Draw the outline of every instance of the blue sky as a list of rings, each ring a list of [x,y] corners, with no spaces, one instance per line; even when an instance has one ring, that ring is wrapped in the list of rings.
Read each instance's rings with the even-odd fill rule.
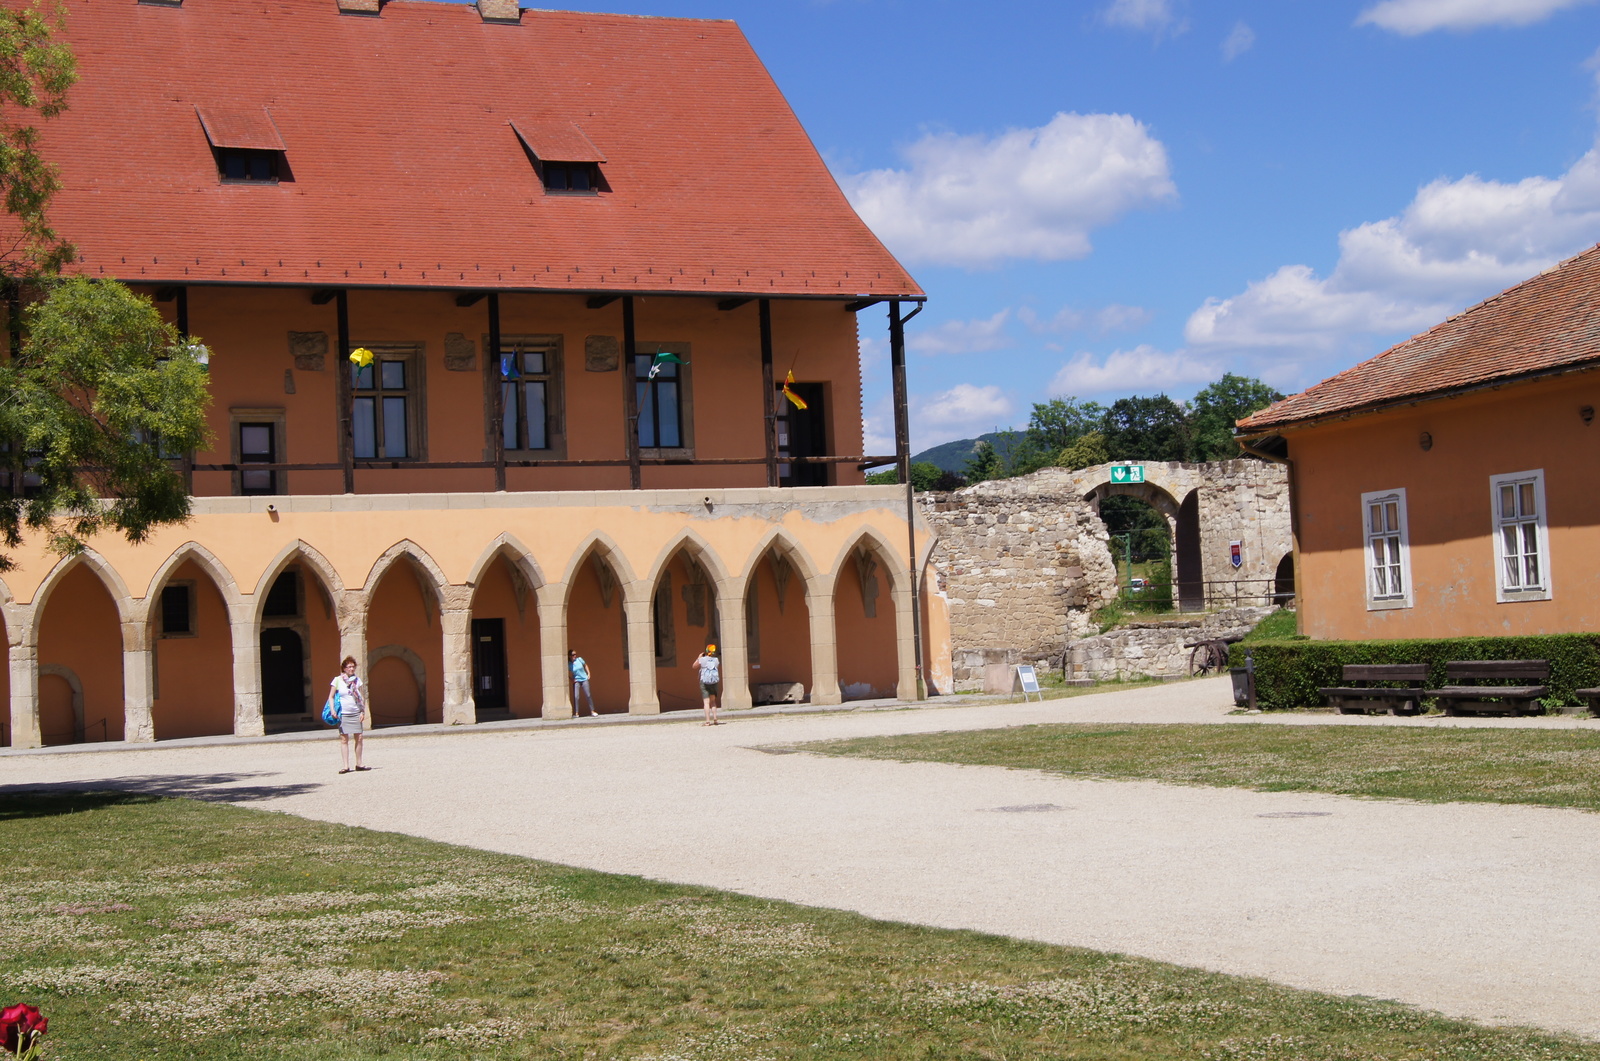
[[[1069,395],[1106,402],[1131,393],[1165,392],[1181,400],[1226,370],[1262,377],[1287,392],[1306,387],[1600,240],[1600,0],[996,0],[983,6],[951,0],[618,0],[570,8],[737,20],[861,213],[926,288],[931,302],[909,331],[914,447],[1025,423],[1033,402]],[[868,452],[891,452],[885,319],[875,309],[861,313]]]

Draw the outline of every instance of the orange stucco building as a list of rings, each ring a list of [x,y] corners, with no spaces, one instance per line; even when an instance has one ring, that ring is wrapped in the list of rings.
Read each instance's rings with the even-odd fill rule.
[[[1239,422],[1245,446],[1289,463],[1298,563],[1299,622],[1302,634],[1327,639],[1412,638],[1600,631],[1600,428],[1594,424],[1600,389],[1600,250],[1596,247],[1352,368]]]
[[[645,713],[699,706],[691,662],[708,640],[723,646],[726,706],[800,694],[817,703],[915,692],[919,669],[937,687],[949,672],[948,623],[921,583],[929,540],[898,487],[865,487],[864,469],[907,457],[902,401],[897,455],[863,453],[856,312],[888,302],[897,391],[904,397],[903,322],[923,292],[851,210],[776,87],[733,23],[520,10],[512,0],[461,5],[412,0],[289,0],[262,6],[219,0],[67,4],[68,36],[82,70],[68,113],[46,124],[44,142],[64,181],[52,218],[80,252],[74,272],[125,281],[211,350],[213,448],[177,458],[195,494],[193,518],[136,546],[106,537],[68,561],[27,542],[4,579],[6,742],[13,746],[267,731],[308,722],[344,654],[364,662],[379,724],[571,715],[568,648],[588,659],[600,710]]]

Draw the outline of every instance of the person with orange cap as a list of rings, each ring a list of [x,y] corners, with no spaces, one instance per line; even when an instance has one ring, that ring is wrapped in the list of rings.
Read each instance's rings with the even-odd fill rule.
[[[703,725],[718,725],[717,712],[720,702],[720,661],[716,644],[708,644],[702,654],[693,663],[697,671],[706,719]]]

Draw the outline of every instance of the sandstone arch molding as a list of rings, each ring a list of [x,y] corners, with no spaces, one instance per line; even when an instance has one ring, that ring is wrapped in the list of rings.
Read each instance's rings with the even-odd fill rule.
[[[837,686],[841,700],[896,695],[914,697],[916,687],[910,574],[897,550],[876,527],[867,526],[851,537],[834,561],[831,592],[827,595],[836,648]],[[888,593],[874,592],[874,581],[880,577],[887,582]]]

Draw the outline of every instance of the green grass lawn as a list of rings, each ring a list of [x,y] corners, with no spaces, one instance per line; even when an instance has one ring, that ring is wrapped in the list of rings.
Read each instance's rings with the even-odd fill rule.
[[[1370,727],[1239,723],[1224,725],[1037,725],[1003,729],[819,742],[799,746],[809,751],[870,758],[1004,766],[1091,778],[1151,780],[1172,783],[1316,792],[1432,801],[1516,803],[1600,810],[1600,730],[1566,730]]]
[[[10,862],[0,892],[6,946],[0,1000],[37,1002],[50,1019],[50,1056],[62,1061],[159,1059],[654,1059],[658,1061],[777,1061],[781,1059],[1113,1059],[1149,1061],[1535,1061],[1600,1059],[1600,1044],[1454,1022],[1391,1004],[1331,997],[1113,955],[871,921],[857,916],[591,872],[246,809],[132,795],[14,796],[0,797],[0,833]]]

